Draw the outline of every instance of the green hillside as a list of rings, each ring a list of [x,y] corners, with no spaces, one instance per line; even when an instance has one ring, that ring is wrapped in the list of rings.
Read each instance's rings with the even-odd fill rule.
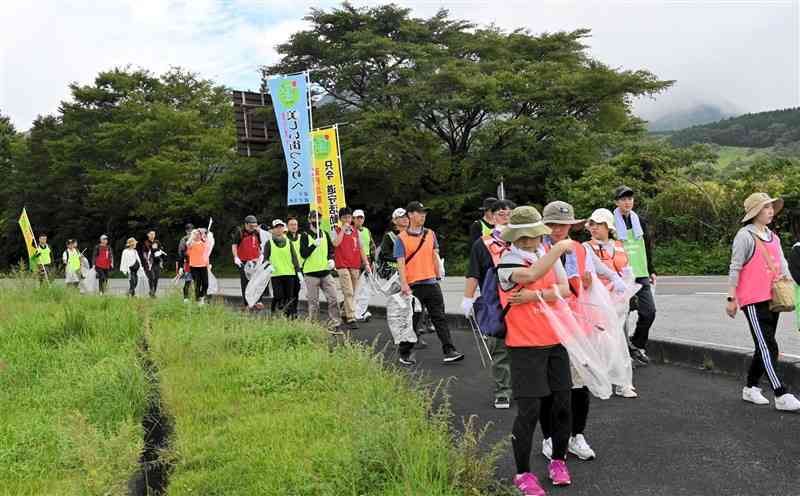
[[[675,133],[671,136],[670,141],[674,146],[688,146],[698,143],[710,143],[723,146],[738,147],[761,148],[776,147],[781,148],[790,147],[800,141],[800,108],[787,109],[743,115],[738,117],[723,120],[710,124],[691,127]]]

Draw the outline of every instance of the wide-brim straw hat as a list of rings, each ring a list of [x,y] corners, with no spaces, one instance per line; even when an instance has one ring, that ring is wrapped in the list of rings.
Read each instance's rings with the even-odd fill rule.
[[[126,242],[126,246],[129,247],[134,246],[137,244],[137,240],[134,238],[128,238]]]
[[[575,219],[574,208],[568,203],[561,201],[554,201],[545,206],[542,213],[543,217],[542,221],[546,224],[551,224],[570,225],[572,229],[581,229],[585,224],[587,219]]]
[[[610,210],[603,208],[594,211],[588,220],[593,222],[599,224],[605,223],[611,232],[616,233],[616,227],[614,214]]]
[[[744,203],[744,209],[746,214],[740,223],[744,223],[756,217],[766,205],[772,203],[775,215],[782,210],[785,201],[781,198],[773,198],[765,193],[754,193],[747,198]]]
[[[502,240],[512,243],[523,237],[537,238],[546,235],[551,234],[551,229],[546,226],[542,220],[541,214],[533,206],[522,206],[514,209],[511,214],[510,219],[508,224],[502,228],[501,234]]]

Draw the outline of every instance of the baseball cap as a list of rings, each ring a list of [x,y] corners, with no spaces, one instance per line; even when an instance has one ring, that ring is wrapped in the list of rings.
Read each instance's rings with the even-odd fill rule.
[[[614,195],[614,199],[617,200],[624,197],[629,196],[634,196],[634,191],[630,187],[623,185],[615,189]]]
[[[283,226],[285,227],[287,225],[280,219],[276,219],[272,221],[271,225],[274,229],[274,227]]]
[[[392,219],[396,219],[398,218],[405,217],[407,214],[406,210],[402,208],[397,208],[393,211],[392,215]]]
[[[483,212],[488,211],[494,211],[494,206],[498,199],[494,197],[489,197],[485,199],[484,200],[482,206],[479,210]]]
[[[245,217],[244,222],[247,223],[258,223],[257,218],[253,215],[249,215]]]
[[[407,213],[418,212],[428,212],[430,209],[424,206],[421,202],[417,201],[412,201],[407,205],[405,209]]]
[[[365,214],[363,210],[362,209],[358,209],[353,212],[353,217],[365,217]]]
[[[99,239],[102,240],[107,240],[109,239],[107,235],[103,234],[104,235],[101,235]]]

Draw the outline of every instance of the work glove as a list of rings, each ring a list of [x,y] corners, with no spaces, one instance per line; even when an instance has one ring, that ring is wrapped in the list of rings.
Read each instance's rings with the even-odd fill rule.
[[[463,313],[466,318],[469,318],[476,298],[463,297],[461,304],[461,308]]]
[[[335,268],[335,261],[333,260],[329,260],[328,263],[328,270],[334,270]]]
[[[234,262],[236,266],[241,268],[242,264],[242,263],[241,259],[237,256],[234,258]]]

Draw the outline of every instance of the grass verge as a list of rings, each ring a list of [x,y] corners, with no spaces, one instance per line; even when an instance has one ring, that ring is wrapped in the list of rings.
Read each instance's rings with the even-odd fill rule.
[[[352,343],[330,349],[324,330],[307,322],[268,321],[252,319],[222,307],[189,307],[174,299],[159,302],[151,314],[148,335],[151,356],[160,373],[163,407],[174,422],[174,430],[166,456],[173,463],[168,494],[241,495],[264,494],[287,495],[384,495],[388,496],[485,494],[493,474],[495,453],[488,456],[479,448],[481,434],[469,420],[466,436],[455,436],[449,428],[448,402],[434,409],[432,395],[413,386],[410,377],[387,368],[373,349]]]
[[[93,495],[126,494],[128,478],[137,470],[143,435],[141,423],[151,391],[141,367],[138,351],[142,333],[141,302],[114,298],[84,297],[60,287],[38,287],[29,279],[18,279],[12,288],[0,288],[0,494],[27,495]]]

